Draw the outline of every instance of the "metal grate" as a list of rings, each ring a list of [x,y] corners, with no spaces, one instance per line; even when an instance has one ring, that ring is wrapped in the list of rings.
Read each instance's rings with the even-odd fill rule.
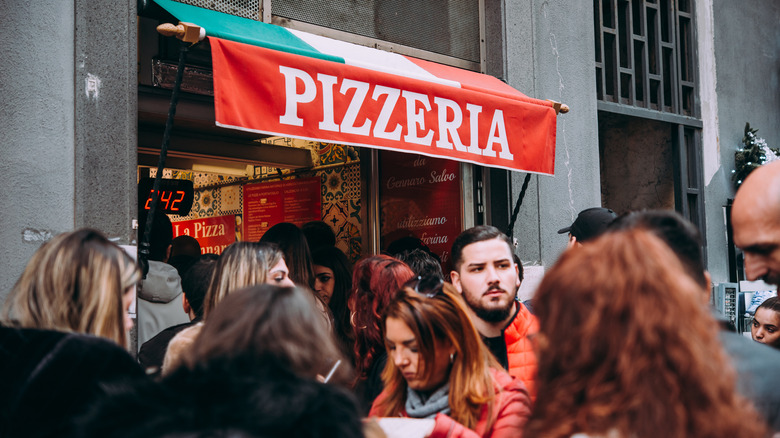
[[[697,92],[695,65],[695,34],[693,0],[594,0],[594,16],[597,94],[598,100],[619,103],[664,112],[693,117],[698,117]]]
[[[175,1],[199,7],[259,21],[262,19],[261,10],[261,0],[175,0]]]
[[[272,0],[272,15],[354,34],[457,58],[477,63],[480,63],[480,33],[479,2],[472,0],[304,0]]]

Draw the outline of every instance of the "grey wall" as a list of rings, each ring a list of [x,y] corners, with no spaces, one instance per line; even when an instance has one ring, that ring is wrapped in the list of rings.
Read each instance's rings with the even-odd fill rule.
[[[770,146],[780,147],[780,24],[780,2],[761,0],[713,0],[712,5],[715,70],[715,90],[717,94],[717,136],[713,141],[718,144],[704,144],[705,150],[709,149],[720,156],[719,167],[705,171],[707,224],[708,263],[715,282],[728,281],[725,228],[722,207],[733,194],[730,171],[734,168],[734,152],[742,137],[745,122],[750,122],[751,126],[759,129],[758,136],[765,138]],[[702,95],[703,105],[710,104],[714,96]]]
[[[509,84],[531,97],[557,100],[570,106],[570,113],[558,115],[555,176],[533,176],[515,227],[515,235],[520,242],[518,254],[524,262],[538,263],[548,266],[554,262],[567,243],[567,236],[557,234],[557,230],[571,224],[579,211],[585,208],[601,205],[594,60],[593,3],[587,2],[524,0],[506,0],[504,5],[507,77]],[[525,174],[512,172],[513,203],[520,191]]]
[[[0,304],[34,251],[51,235],[83,226],[97,227],[126,244],[131,238],[130,220],[134,216],[136,101],[136,46],[135,1],[48,0],[31,2],[0,2],[0,44],[4,61],[0,65],[0,132],[3,144],[0,150],[0,167],[6,186],[0,193],[0,240],[5,245],[0,255]],[[87,75],[92,79],[93,92],[88,93]]]

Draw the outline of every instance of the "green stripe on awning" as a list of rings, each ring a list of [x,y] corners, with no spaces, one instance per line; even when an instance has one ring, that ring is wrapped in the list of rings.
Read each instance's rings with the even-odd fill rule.
[[[245,18],[210,10],[170,0],[153,0],[159,5],[179,20],[197,25],[206,30],[206,35],[289,53],[341,63],[345,63],[343,58],[322,53],[282,27]]]

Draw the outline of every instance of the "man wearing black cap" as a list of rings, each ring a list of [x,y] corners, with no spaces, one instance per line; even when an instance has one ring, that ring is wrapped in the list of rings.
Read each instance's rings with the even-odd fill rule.
[[[559,230],[558,234],[569,233],[569,239],[568,248],[584,243],[600,235],[606,230],[608,225],[618,216],[613,210],[601,207],[593,207],[581,211],[574,222],[569,226]]]

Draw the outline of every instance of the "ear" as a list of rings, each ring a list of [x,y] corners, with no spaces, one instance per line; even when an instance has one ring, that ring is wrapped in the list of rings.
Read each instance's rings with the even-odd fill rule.
[[[190,314],[191,310],[191,306],[187,298],[185,293],[182,293],[182,303],[183,309],[185,314]]]
[[[172,245],[168,245],[166,249],[164,258],[163,263],[167,263],[168,259],[169,260],[172,248]]]
[[[567,245],[567,249],[570,248],[576,247],[578,242],[577,239],[574,235],[570,235],[570,237]]]
[[[458,271],[454,270],[450,272],[450,279],[452,284],[459,293],[461,294],[463,293]]]
[[[519,270],[517,263],[515,263],[514,266],[515,266],[516,276],[516,287],[518,288],[521,286],[522,280],[520,279]]]

